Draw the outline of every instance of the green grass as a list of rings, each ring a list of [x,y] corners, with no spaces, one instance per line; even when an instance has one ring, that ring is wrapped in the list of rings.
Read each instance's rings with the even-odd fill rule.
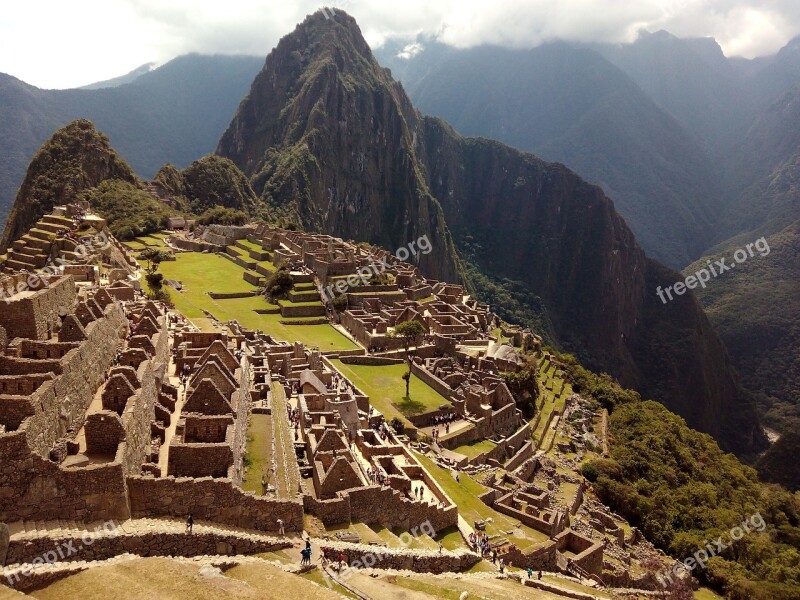
[[[434,411],[444,404],[449,406],[449,401],[413,374],[410,385],[410,397],[405,397],[405,383],[402,377],[407,371],[407,366],[403,364],[379,366],[347,365],[336,359],[334,362],[337,368],[370,398],[371,404],[387,418],[412,416]]]
[[[486,488],[466,474],[462,473],[460,477],[460,482],[456,482],[450,471],[437,466],[429,457],[420,454],[416,454],[421,463],[458,507],[459,512],[469,524],[473,525],[476,520],[486,520],[491,518],[494,522],[486,524],[486,532],[490,535],[500,535],[524,550],[532,546],[549,540],[547,535],[525,526],[520,526],[521,536],[504,533],[515,528],[518,522],[494,510],[485,504],[479,499],[480,495],[487,491]]]
[[[264,414],[251,414],[248,424],[246,456],[249,461],[249,465],[246,470],[241,488],[246,491],[254,491],[258,496],[262,494],[261,477],[266,472],[270,478],[272,474],[272,431],[271,416]]]
[[[489,440],[479,440],[481,441],[472,442],[468,444],[457,447],[453,451],[472,459],[484,453],[492,450],[497,447],[497,444]]]
[[[242,239],[237,241],[238,244],[240,244],[248,249],[260,252],[264,252],[264,251],[261,245],[250,241],[246,239]]]
[[[333,579],[326,579],[324,573],[319,569],[315,569],[298,576],[322,586],[328,588],[337,593],[347,598],[355,600],[360,600],[359,597],[353,594],[348,590],[332,580]]]
[[[255,313],[253,309],[273,307],[260,296],[221,300],[212,299],[206,292],[236,292],[253,291],[255,287],[243,280],[244,269],[232,262],[215,254],[189,253],[178,253],[175,261],[161,263],[160,269],[165,278],[181,281],[184,287],[182,291],[169,290],[177,309],[190,319],[194,320],[204,318],[203,309],[211,313],[220,321],[236,320],[245,327],[264,331],[278,339],[291,342],[298,341],[310,347],[316,347],[323,351],[337,351],[357,349],[357,345],[329,324],[317,325],[286,325],[279,323],[283,319],[280,314],[262,315]]]
[[[461,593],[458,591],[444,588],[437,585],[420,581],[416,579],[401,577],[397,577],[392,581],[392,585],[413,591],[418,592],[446,600],[459,600]],[[469,598],[476,597],[470,595]]]
[[[467,547],[457,527],[450,527],[440,532],[434,539],[438,542],[442,544],[445,549],[450,550],[454,550]]]
[[[696,600],[722,600],[723,597],[717,594],[711,590],[707,588],[700,588],[694,592],[694,596]]]

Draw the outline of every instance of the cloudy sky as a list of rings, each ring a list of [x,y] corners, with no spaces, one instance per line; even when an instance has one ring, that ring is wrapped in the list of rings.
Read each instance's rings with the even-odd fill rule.
[[[728,55],[751,57],[771,54],[800,33],[800,1],[792,0],[340,0],[192,0],[3,0],[0,10],[0,72],[9,73],[29,83],[46,88],[73,87],[120,75],[146,62],[163,62],[186,52],[267,54],[279,39],[307,15],[324,5],[342,8],[356,17],[369,42],[375,47],[388,37],[414,38],[418,35],[438,35],[443,42],[459,46],[492,43],[527,48],[552,39],[612,42],[634,41],[639,31],[665,29],[679,36],[714,36]]]

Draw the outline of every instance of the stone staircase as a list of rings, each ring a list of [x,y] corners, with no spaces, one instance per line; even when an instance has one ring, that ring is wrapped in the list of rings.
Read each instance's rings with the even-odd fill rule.
[[[72,219],[55,215],[47,215],[41,219],[24,235],[13,243],[4,256],[0,257],[3,272],[7,273],[22,270],[26,270],[32,272],[44,268],[51,254],[51,249],[59,231],[72,228]],[[70,254],[74,259],[74,251],[63,251],[65,260],[70,260]]]

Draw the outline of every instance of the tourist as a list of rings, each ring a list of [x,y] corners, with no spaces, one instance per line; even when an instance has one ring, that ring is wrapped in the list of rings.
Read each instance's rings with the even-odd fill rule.
[[[439,543],[438,550],[439,550],[439,554],[441,555],[443,550],[443,547],[441,543]]]
[[[338,558],[338,571],[340,574],[342,570],[342,566],[346,559],[344,553],[340,551]]]
[[[538,572],[537,579],[540,580],[542,579],[542,572],[540,569]]]
[[[282,536],[285,535],[284,523],[282,519],[278,518],[280,519],[277,519],[278,530],[278,534]]]
[[[527,577],[529,580],[532,579],[532,569],[533,568],[529,567],[527,569]]]
[[[505,566],[504,564],[504,560],[501,558],[499,562],[499,570],[501,574],[503,574]]]
[[[186,524],[186,531],[188,534],[192,534],[193,528],[193,515],[190,513],[188,516]]]

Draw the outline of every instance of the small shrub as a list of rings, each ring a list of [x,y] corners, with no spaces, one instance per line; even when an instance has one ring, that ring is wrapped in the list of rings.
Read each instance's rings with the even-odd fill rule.
[[[403,421],[396,417],[390,420],[390,425],[398,435],[403,435],[405,432],[405,425]]]

